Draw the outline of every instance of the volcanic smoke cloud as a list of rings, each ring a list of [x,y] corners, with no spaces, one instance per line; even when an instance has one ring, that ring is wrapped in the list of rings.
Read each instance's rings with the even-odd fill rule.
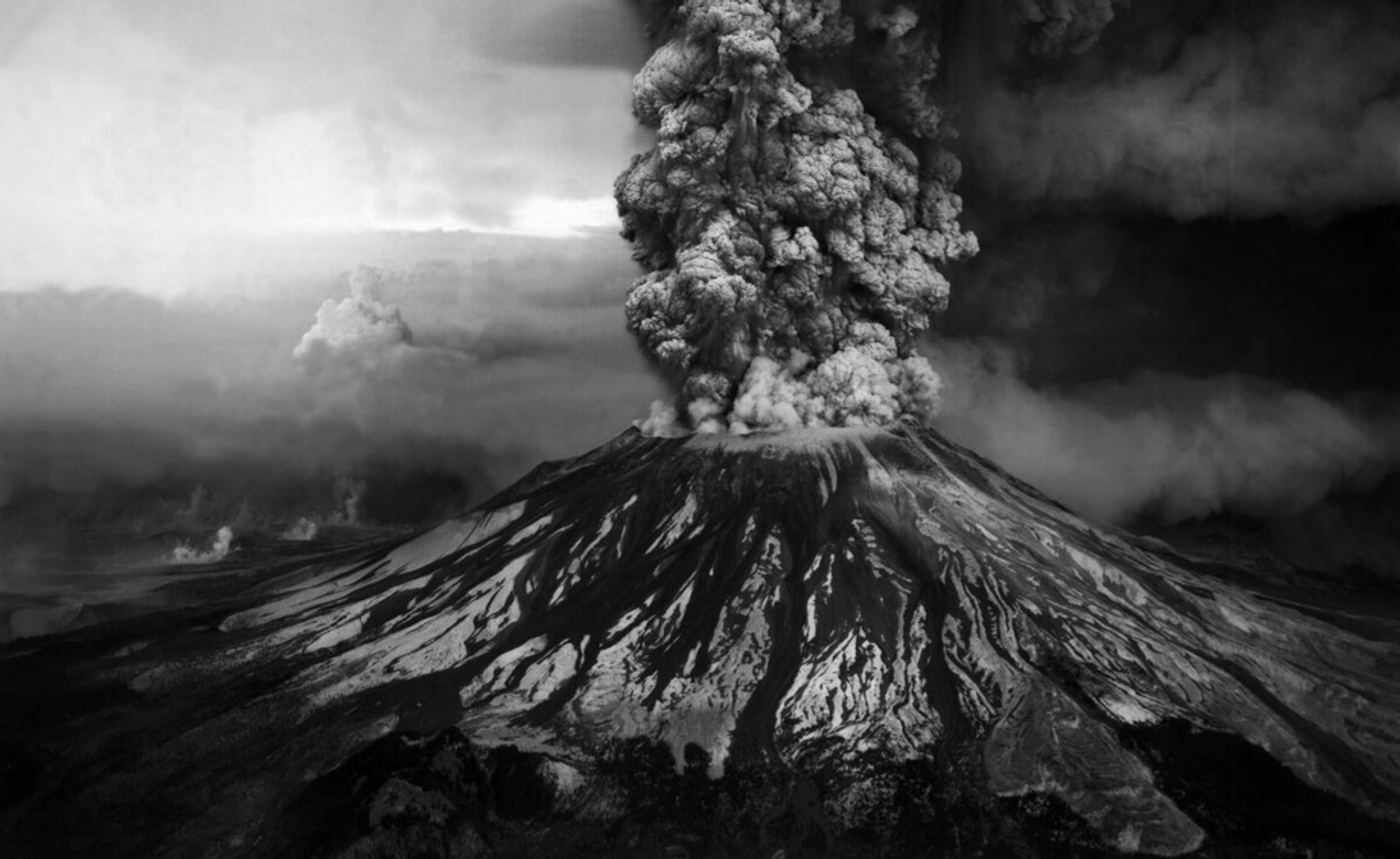
[[[919,336],[948,301],[948,284],[937,267],[975,253],[976,239],[957,225],[962,203],[950,190],[960,167],[943,146],[943,117],[929,95],[939,58],[937,21],[902,4],[829,0],[692,0],[670,14],[671,39],[656,51],[634,81],[634,113],[658,135],[655,148],[636,158],[616,183],[616,196],[635,258],[650,271],[632,286],[627,302],[628,325],[644,350],[678,388],[677,407],[656,410],[649,427],[661,431],[674,424],[706,431],[813,425],[881,425],[905,416],[922,419],[935,411],[940,380],[916,349]]]
[[[1094,206],[1110,201],[1187,220],[1216,215],[1259,217],[1278,214],[1323,215],[1393,202],[1400,190],[1400,6],[1386,0],[1317,3],[1304,0],[1210,0],[1132,5],[1118,0],[1007,0],[967,5],[952,57],[964,151],[982,181],[1000,197],[1022,204],[1049,203]]]
[[[292,354],[298,359],[306,358],[321,344],[337,350],[383,348],[412,342],[412,333],[402,318],[399,307],[383,303],[380,296],[383,274],[372,266],[361,265],[350,274],[347,280],[352,296],[338,302],[328,299],[318,308],[314,325],[302,337]]]
[[[929,346],[932,364],[949,380],[950,396],[935,425],[952,439],[970,446],[1084,515],[1121,524],[1143,514],[1171,523],[1230,510],[1260,517],[1297,516],[1339,492],[1368,490],[1400,465],[1400,414],[1392,403],[1367,401],[1360,396],[1336,401],[1261,379],[1232,374],[1205,379],[1142,371],[1128,379],[1037,391],[1019,378],[1013,351],[992,341],[941,340]]]

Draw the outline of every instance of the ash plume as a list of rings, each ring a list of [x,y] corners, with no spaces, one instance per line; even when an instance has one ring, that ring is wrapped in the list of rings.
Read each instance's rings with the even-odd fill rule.
[[[634,160],[615,185],[618,207],[636,259],[649,271],[632,285],[626,305],[629,330],[677,390],[674,405],[655,410],[649,427],[741,432],[760,427],[887,424],[902,417],[924,418],[936,410],[939,380],[917,349],[918,337],[947,302],[948,286],[939,266],[975,253],[976,239],[957,225],[962,201],[950,190],[961,168],[946,149],[943,115],[930,94],[939,62],[940,16],[908,4],[827,0],[695,0],[661,17],[671,35],[634,80],[634,114],[656,133],[656,146]]]

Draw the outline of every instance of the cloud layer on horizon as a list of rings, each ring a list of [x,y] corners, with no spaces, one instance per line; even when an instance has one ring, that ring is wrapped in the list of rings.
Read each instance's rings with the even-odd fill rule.
[[[462,505],[502,486],[545,457],[574,456],[622,431],[660,391],[624,331],[616,300],[635,270],[620,242],[610,237],[564,241],[426,235],[377,268],[350,265],[288,282],[281,294],[262,298],[163,301],[121,289],[0,294],[0,519],[48,516],[52,524],[123,520],[122,497],[158,510],[180,505],[201,484],[230,516],[246,501],[254,514],[281,517],[279,528],[332,506],[336,479],[365,479],[371,519],[431,513],[435,501],[409,497],[414,487]],[[348,304],[350,317],[373,304],[372,322],[392,319],[393,337],[345,338],[338,328]],[[540,271],[551,272],[554,280],[541,285]],[[310,347],[293,354],[308,333]]]

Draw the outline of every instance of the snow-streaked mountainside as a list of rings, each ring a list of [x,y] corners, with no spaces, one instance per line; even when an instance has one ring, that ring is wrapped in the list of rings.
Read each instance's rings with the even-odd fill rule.
[[[258,851],[248,833],[312,779],[389,732],[429,733],[455,727],[481,747],[511,745],[549,762],[559,791],[583,791],[602,747],[636,736],[666,743],[681,765],[688,744],[707,751],[710,776],[757,765],[811,776],[834,827],[856,827],[895,796],[888,768],[965,747],[976,750],[971,778],[996,797],[1044,794],[1058,799],[1111,848],[1174,856],[1201,847],[1206,834],[1192,811],[1170,797],[1143,746],[1124,739],[1153,725],[1178,724],[1239,737],[1282,764],[1279,769],[1375,818],[1400,822],[1400,626],[1392,620],[1311,608],[1149,542],[1096,527],[928,429],[889,430],[827,429],[731,436],[648,438],[633,430],[577,460],[546,464],[486,504],[413,539],[347,562],[321,564],[275,578],[183,645],[102,656],[103,676],[120,680],[135,706],[164,707],[159,726],[113,730],[107,744],[143,737],[141,762],[81,772],[92,785],[76,792],[72,771],[53,776],[94,808],[119,812],[132,785],[160,782],[168,795],[197,794],[161,849],[212,839],[210,855]]]

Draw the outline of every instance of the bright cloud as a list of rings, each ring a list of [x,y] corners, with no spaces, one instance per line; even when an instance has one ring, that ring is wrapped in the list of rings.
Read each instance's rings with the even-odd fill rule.
[[[614,199],[610,195],[582,200],[574,200],[543,197],[533,197],[526,200],[512,212],[510,232],[531,236],[546,237],[574,237],[591,230],[608,229],[619,231],[621,227]]]
[[[209,293],[223,259],[210,259],[211,247],[235,238],[436,229],[566,236],[616,221],[608,201],[613,179],[638,145],[629,111],[631,69],[616,63],[616,44],[643,43],[627,4],[591,0],[575,13],[565,0],[535,4],[547,26],[507,28],[511,4],[433,0],[406,9],[369,1],[285,3],[73,0],[9,7],[0,13],[0,100],[8,107],[0,116],[0,188],[0,289],[113,286],[164,296]],[[586,40],[567,33],[569,15],[579,17]],[[566,63],[543,61],[562,50]],[[237,288],[224,277],[217,289]]]

